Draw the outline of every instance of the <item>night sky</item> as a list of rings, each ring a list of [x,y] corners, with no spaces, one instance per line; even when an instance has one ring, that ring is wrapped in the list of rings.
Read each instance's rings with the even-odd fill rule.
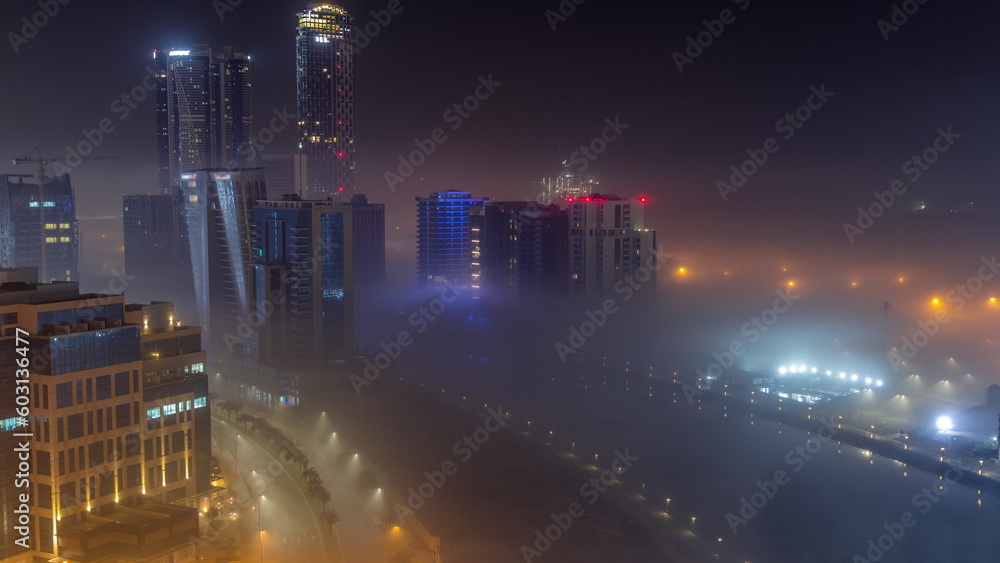
[[[630,3],[586,0],[553,31],[545,10],[559,10],[559,2],[403,2],[403,9],[355,59],[359,192],[388,205],[389,270],[406,283],[413,279],[414,196],[442,189],[463,189],[498,199],[527,199],[538,192],[531,182],[558,172],[559,162],[600,134],[606,118],[618,118],[629,127],[586,171],[599,177],[606,192],[651,197],[647,222],[660,231],[661,245],[694,262],[752,264],[765,257],[770,268],[784,260],[810,261],[821,270],[842,259],[884,262],[885,255],[861,256],[860,246],[916,249],[911,235],[927,236],[928,225],[903,219],[920,200],[928,203],[927,217],[974,201],[977,212],[958,222],[960,229],[978,221],[987,226],[960,237],[962,246],[993,244],[990,218],[999,204],[994,154],[1000,143],[996,98],[1000,100],[995,43],[1000,4],[928,0],[886,41],[876,22],[893,16],[892,2],[853,1],[836,3],[739,1]],[[2,171],[28,173],[30,166],[11,167],[9,157],[26,155],[37,145],[58,156],[107,116],[117,127],[94,153],[123,159],[83,163],[74,173],[84,245],[81,267],[84,285],[95,284],[121,264],[121,193],[155,191],[154,98],[148,98],[123,121],[110,107],[118,97],[140,84],[154,49],[209,43],[216,49],[229,44],[253,57],[256,128],[265,127],[273,108],[295,110],[294,55],[295,15],[304,2],[244,0],[220,21],[212,1],[101,3],[72,0],[15,54],[8,38],[0,52],[4,85],[0,92]],[[882,221],[851,245],[841,226],[901,174],[903,161],[931,146],[941,126],[962,136],[889,210],[897,218]],[[473,92],[480,76],[491,76],[503,85],[393,194],[383,176],[437,127],[446,127],[443,112]],[[807,101],[813,85],[835,93],[739,191],[723,202],[715,185],[775,133],[775,122]],[[672,55],[728,8],[736,18],[681,74]],[[21,18],[39,11],[36,1],[16,0],[0,5],[3,32],[20,32]],[[360,28],[388,3],[352,1],[345,4]],[[295,134],[289,127],[264,153],[290,152]]]

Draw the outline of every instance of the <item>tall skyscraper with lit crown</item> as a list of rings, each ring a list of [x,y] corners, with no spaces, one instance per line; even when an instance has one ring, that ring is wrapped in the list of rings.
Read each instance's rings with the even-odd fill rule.
[[[351,33],[351,17],[343,7],[327,4],[307,5],[305,12],[299,13],[296,45],[299,152],[307,157],[308,193],[300,195],[307,199],[323,199],[336,196],[338,200],[349,199],[355,188],[356,178],[354,127],[353,48]]]

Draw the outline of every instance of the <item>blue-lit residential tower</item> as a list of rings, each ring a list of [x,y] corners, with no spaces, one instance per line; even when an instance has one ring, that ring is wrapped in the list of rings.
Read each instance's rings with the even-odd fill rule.
[[[181,175],[191,268],[200,320],[209,342],[207,349],[211,359],[218,358],[220,354],[241,355],[245,353],[238,329],[241,322],[246,323],[250,313],[254,311],[251,296],[251,225],[255,203],[265,198],[263,168],[200,171]]]
[[[281,370],[310,370],[350,358],[354,350],[354,276],[353,209],[347,205],[335,205],[325,201],[303,201],[289,195],[284,201],[260,201],[254,212],[253,243],[253,293],[257,308],[274,310],[257,331],[256,350],[261,366],[272,369],[272,377],[277,376],[277,381],[262,385],[264,391],[282,397],[297,396],[297,390],[285,383],[294,379],[282,377]]]
[[[416,197],[418,234],[417,239],[418,283],[422,285],[442,283],[446,281],[461,287],[469,285],[471,278],[471,269],[474,263],[470,241],[470,207],[483,205],[485,200],[481,198],[473,198],[469,192],[453,191],[433,192],[429,198]]]
[[[296,50],[299,153],[306,156],[308,193],[301,195],[305,198],[317,200],[335,196],[340,202],[354,194],[356,181],[354,130],[353,48],[351,30],[351,17],[343,7],[329,4],[308,5],[306,10],[298,15]]]
[[[68,174],[44,179],[44,201],[39,201],[39,184],[24,182],[24,175],[0,175],[0,267],[38,267],[40,281],[78,281],[79,232],[76,214],[74,191]]]

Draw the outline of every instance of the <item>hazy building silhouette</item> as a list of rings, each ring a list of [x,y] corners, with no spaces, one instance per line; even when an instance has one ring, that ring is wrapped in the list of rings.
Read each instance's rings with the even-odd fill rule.
[[[0,267],[39,267],[39,279],[46,281],[58,280],[65,281],[78,281],[79,235],[74,192],[69,175],[44,178],[44,201],[40,200],[39,184],[24,181],[25,175],[0,175]]]
[[[188,234],[183,221],[183,203],[179,195],[160,195],[126,194],[123,198],[124,255],[126,273],[130,275],[157,277],[169,276],[190,265],[190,251],[187,244]]]
[[[207,45],[197,45],[190,49],[154,50],[154,67],[157,73],[157,141],[159,186],[162,194],[173,193],[172,187],[178,183],[180,173],[213,168],[232,168],[246,166],[254,152],[251,144],[252,126],[252,89],[250,57],[227,46],[219,53]]]
[[[264,169],[265,182],[267,190],[267,200],[280,201],[284,195],[289,194],[303,195],[306,190],[307,169],[306,164],[307,156],[299,154],[281,154],[277,155],[264,155],[260,157],[259,162]]]
[[[314,200],[353,195],[356,183],[354,124],[353,48],[351,33],[351,17],[343,7],[329,4],[308,5],[298,16],[296,47],[298,130],[298,151],[307,157],[308,179],[308,193],[299,194],[304,198]]]
[[[593,177],[580,175],[571,168],[574,162],[562,161],[563,169],[558,176],[544,178],[538,184],[542,189],[537,200],[544,205],[553,204],[561,204],[572,198],[577,199],[599,191],[599,181]]]

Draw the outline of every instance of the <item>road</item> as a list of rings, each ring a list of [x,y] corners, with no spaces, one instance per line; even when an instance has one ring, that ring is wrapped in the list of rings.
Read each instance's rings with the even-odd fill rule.
[[[343,553],[345,563],[385,563],[389,557],[388,532],[381,523],[380,516],[385,510],[381,496],[374,490],[363,490],[358,481],[364,467],[364,461],[353,455],[357,452],[350,449],[321,421],[310,428],[303,425],[301,420],[291,420],[269,411],[255,413],[265,416],[269,422],[285,432],[306,455],[331,494],[330,505],[341,518],[336,527]]]
[[[263,449],[245,436],[237,437],[237,431],[227,424],[212,419],[213,449],[219,458],[235,499],[233,508],[238,514],[235,520],[242,562],[279,562],[296,563],[304,561],[326,562],[320,538],[320,526],[325,525],[315,519],[313,509],[290,476],[279,468]],[[212,561],[225,551],[220,549],[206,557],[206,561]],[[263,543],[258,540],[258,529],[262,530]],[[258,503],[261,511],[258,517]]]

